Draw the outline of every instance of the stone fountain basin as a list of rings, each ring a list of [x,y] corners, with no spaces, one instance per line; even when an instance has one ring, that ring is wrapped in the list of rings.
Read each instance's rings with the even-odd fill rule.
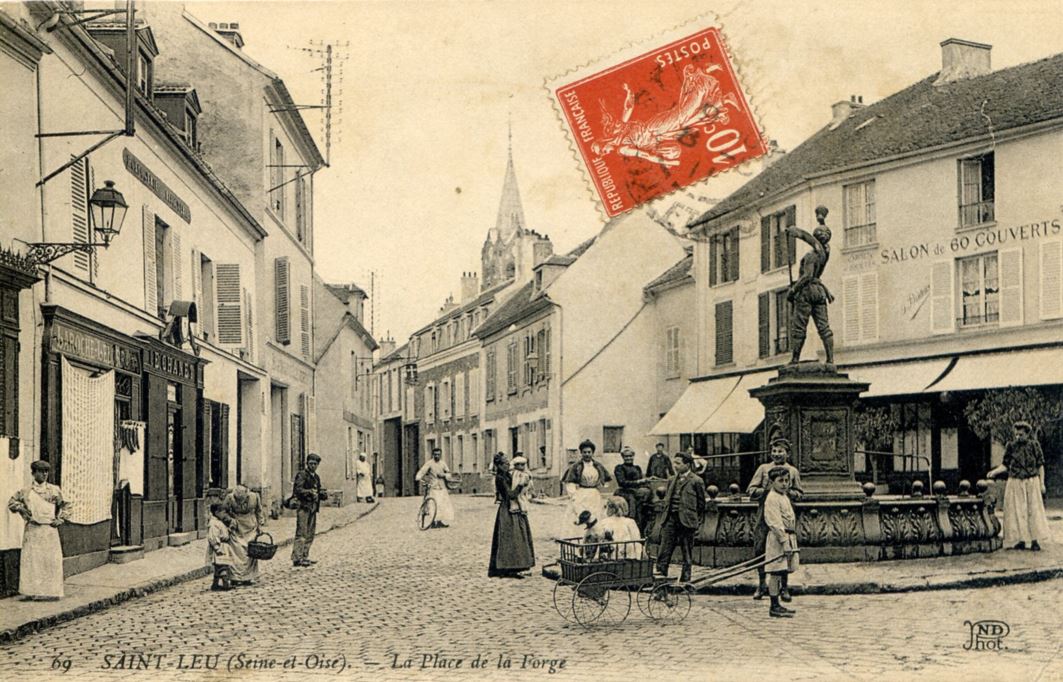
[[[932,558],[994,551],[1001,548],[1000,523],[994,514],[995,499],[990,495],[912,496],[888,495],[849,499],[807,499],[794,503],[801,560],[807,563],[819,563]],[[758,504],[747,497],[733,496],[707,500],[705,516],[695,538],[694,562],[703,566],[729,566],[752,558]],[[649,545],[653,546],[658,540],[657,533],[651,533]]]

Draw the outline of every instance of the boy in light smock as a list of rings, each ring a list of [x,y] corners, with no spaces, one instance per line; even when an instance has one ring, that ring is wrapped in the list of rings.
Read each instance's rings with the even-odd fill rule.
[[[769,576],[768,586],[771,603],[769,613],[771,617],[792,617],[795,611],[780,605],[780,593],[784,576],[797,570],[799,563],[796,530],[796,516],[789,498],[790,474],[786,467],[778,466],[769,471],[770,487],[764,503],[764,520],[768,528],[766,540],[765,557],[770,560],[764,567]]]

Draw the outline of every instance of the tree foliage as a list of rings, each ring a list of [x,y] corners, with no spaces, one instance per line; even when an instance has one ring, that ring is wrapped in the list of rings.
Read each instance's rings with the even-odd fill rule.
[[[1063,401],[1056,397],[1040,389],[1026,387],[1019,389],[1013,388],[987,391],[984,397],[968,403],[964,411],[969,427],[980,438],[990,437],[997,442],[1004,443],[1010,442],[1014,436],[1012,426],[1017,421],[1026,421],[1031,424],[1035,437],[1049,434],[1059,427],[1063,414]]]
[[[875,451],[889,451],[892,447],[893,436],[900,426],[899,420],[890,407],[874,407],[860,404],[854,412],[854,438],[856,442],[863,444],[864,448]]]

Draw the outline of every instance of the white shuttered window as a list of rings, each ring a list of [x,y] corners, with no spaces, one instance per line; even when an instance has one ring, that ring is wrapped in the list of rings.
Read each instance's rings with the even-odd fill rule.
[[[218,325],[217,336],[219,345],[225,347],[239,347],[243,345],[244,341],[243,331],[244,327],[243,304],[241,281],[240,265],[232,263],[219,263],[215,265],[217,301],[216,309]]]
[[[1063,316],[1063,239],[1049,242],[1043,242],[1040,246],[1039,260],[1040,264],[1040,319],[1057,319]]]
[[[291,342],[290,309],[290,270],[288,258],[284,257],[275,259],[275,339],[278,343],[286,345]]]

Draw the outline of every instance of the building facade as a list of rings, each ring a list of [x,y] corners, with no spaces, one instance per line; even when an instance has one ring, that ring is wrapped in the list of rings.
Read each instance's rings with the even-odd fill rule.
[[[259,428],[259,410],[242,400],[241,383],[263,383],[267,376],[249,351],[252,320],[226,306],[247,298],[255,288],[256,252],[266,232],[221,180],[202,162],[194,125],[202,110],[194,86],[155,81],[155,65],[168,55],[159,49],[152,26],[139,17],[135,25],[138,70],[131,113],[136,135],[117,136],[93,147],[91,137],[66,134],[83,130],[121,130],[124,126],[125,44],[110,23],[74,25],[58,4],[7,5],[3,23],[24,28],[52,19],[56,29],[42,34],[47,48],[36,67],[31,120],[11,119],[12,148],[24,155],[16,164],[40,185],[14,205],[34,205],[40,219],[29,234],[17,234],[8,248],[23,250],[38,242],[100,243],[89,216],[89,197],[107,181],[113,181],[128,205],[122,230],[107,247],[64,255],[43,268],[44,280],[19,310],[17,324],[30,323],[23,347],[36,357],[18,382],[31,381],[18,414],[22,433],[40,434],[20,442],[17,466],[24,481],[29,461],[39,458],[52,463],[54,479],[75,502],[70,523],[60,528],[67,574],[167,545],[181,544],[205,533],[208,500],[240,477],[246,443],[241,437]],[[165,116],[164,108],[183,109],[182,118]]]
[[[318,472],[329,492],[330,503],[340,506],[356,501],[356,476],[355,463],[359,454],[365,454],[370,462],[374,447],[374,428],[373,353],[380,347],[364,325],[364,304],[367,299],[365,292],[354,284],[328,284],[315,275],[314,280],[314,338],[315,388],[317,417],[315,421],[317,451],[322,457]]]
[[[676,407],[702,396],[700,410],[676,410],[673,431],[697,423],[706,434],[750,434],[757,431],[762,410],[747,394],[790,357],[789,308],[785,300],[789,263],[800,259],[806,247],[787,242],[783,230],[792,224],[811,231],[816,205],[828,207],[832,254],[823,281],[836,299],[830,310],[838,363],[853,379],[871,382],[863,403],[888,409],[896,424],[891,451],[855,456],[858,475],[887,482],[895,491],[918,476],[944,479],[953,490],[959,479],[976,481],[1001,460],[1003,445],[977,436],[964,413],[968,404],[1002,388],[1034,387],[1059,397],[1063,302],[1061,259],[1063,232],[1058,192],[1060,171],[1054,161],[1063,150],[1063,120],[1058,95],[1063,76],[1063,54],[996,72],[990,70],[990,46],[950,39],[942,44],[942,71],[867,107],[858,99],[835,104],[831,123],[696,221],[706,237],[695,253],[700,381],[692,383]],[[1045,447],[1050,493],[1061,494],[1059,429]],[[802,356],[809,359],[822,347],[812,328]]]
[[[256,251],[256,287],[249,298],[231,305],[257,320],[249,350],[269,375],[268,385],[259,387],[254,400],[267,416],[265,427],[254,446],[267,455],[243,472],[243,481],[259,492],[275,507],[290,490],[294,474],[302,467],[307,453],[316,447],[314,392],[313,176],[325,163],[282,79],[243,52],[243,38],[236,25],[210,26],[196,19],[181,3],[151,3],[147,8],[149,20],[158,28],[160,49],[174,56],[159,64],[155,77],[176,82],[188,81],[198,73],[211,73],[197,89],[205,110],[197,125],[204,157],[226,181],[240,201],[270,235]]]

